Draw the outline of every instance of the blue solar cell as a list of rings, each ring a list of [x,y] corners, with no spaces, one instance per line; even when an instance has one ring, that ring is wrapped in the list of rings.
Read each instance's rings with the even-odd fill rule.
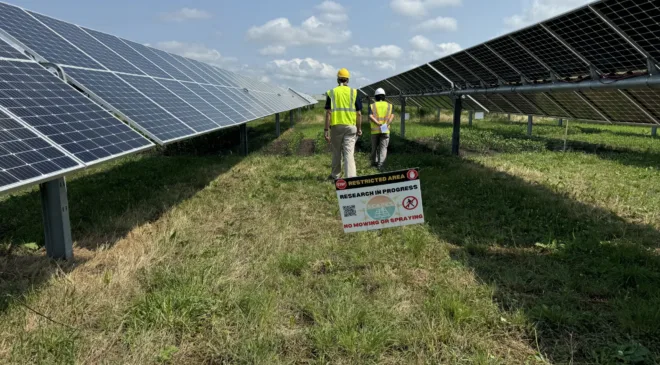
[[[0,104],[15,115],[87,164],[96,162],[151,146],[150,142],[71,87],[34,62],[12,61],[1,60],[0,65]]]
[[[83,166],[52,145],[51,143],[34,133],[25,126],[0,111],[0,192],[28,184],[46,180],[50,177],[55,177],[64,173],[72,171]]]
[[[26,56],[16,49],[14,48],[10,45],[2,40],[0,40],[0,57],[16,59],[28,59],[27,56]]]
[[[206,71],[205,64],[196,60],[191,59],[187,59],[190,68],[203,78],[206,80],[205,84],[217,85],[221,85],[221,80],[215,77]]]
[[[254,114],[261,116],[265,116],[274,113],[267,106],[262,103],[249,91],[245,89],[233,89],[234,93],[240,95],[252,108]]]
[[[135,67],[101,43],[75,25],[42,15],[30,12],[30,13],[57,33],[82,50],[99,63],[100,63],[110,70],[136,74],[143,74],[140,70]]]
[[[67,75],[71,77],[74,82],[78,83],[128,118],[147,134],[161,143],[165,143],[195,134],[195,131],[126,83],[113,73],[78,69],[65,69]]]
[[[80,28],[112,50],[121,56],[144,73],[148,75],[156,77],[171,78],[171,76],[169,75],[143,56],[120,40],[118,37],[86,28],[82,27]]]
[[[50,62],[66,65],[70,65],[93,68],[101,68],[101,66],[55,33],[50,30],[22,9],[0,2],[0,26],[5,31],[34,52],[36,52]]]
[[[186,75],[189,79],[195,82],[202,83],[207,83],[207,80],[198,75],[197,73],[187,66],[186,58],[156,49],[152,49],[152,51],[176,68],[182,73]]]
[[[219,74],[215,68],[205,63],[200,62],[196,62],[197,65],[205,71],[205,72],[216,80],[216,85],[230,87],[237,87],[238,85]]]
[[[204,132],[219,128],[217,124],[210,119],[192,107],[182,99],[159,84],[153,79],[146,77],[123,75],[119,75],[120,77],[175,116],[197,132]]]
[[[170,80],[156,80],[162,85],[166,87],[170,91],[186,101],[186,102],[220,126],[224,126],[233,124],[229,117],[223,114],[222,112],[215,108],[211,102],[212,100],[207,101],[199,95],[195,93],[178,81]]]
[[[224,101],[228,105],[237,112],[241,114],[243,118],[241,122],[254,119],[256,117],[251,113],[242,105],[242,101],[235,100],[235,96],[231,96],[224,92],[227,88],[222,87],[218,86],[204,85],[199,85],[201,86],[219,99]]]
[[[139,53],[168,74],[170,75],[169,79],[170,78],[178,80],[187,81],[193,81],[185,75],[181,71],[166,60],[159,56],[158,53],[163,51],[156,50],[138,43],[123,39],[121,40]]]
[[[228,100],[224,100],[213,94],[199,84],[190,83],[186,83],[186,86],[198,95],[204,99],[212,104],[230,119],[233,124],[241,123],[248,119],[237,111],[228,105]]]

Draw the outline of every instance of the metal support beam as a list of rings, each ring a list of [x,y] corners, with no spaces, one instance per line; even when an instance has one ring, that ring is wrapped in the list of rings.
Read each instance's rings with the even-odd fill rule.
[[[278,114],[275,114],[275,121],[276,137],[280,137],[281,133],[280,120],[280,113],[276,113]]]
[[[652,137],[657,137],[657,131],[658,127],[652,127],[651,133]]]
[[[563,120],[564,119],[560,118],[558,120],[558,126],[561,126],[559,127],[563,126]]]
[[[400,132],[401,138],[405,138],[405,125],[406,119],[405,121],[406,109],[406,98],[402,96],[401,101],[401,125]]]
[[[294,123],[295,115],[294,110],[291,110],[290,113],[290,128],[293,128],[294,127]]]
[[[66,182],[64,177],[40,184],[40,192],[42,204],[42,212],[44,224],[45,242],[46,250],[49,257],[56,259],[71,259],[73,256],[73,248],[68,203]]]
[[[511,113],[507,114],[507,120],[510,121],[511,121],[511,114],[509,114]]]
[[[460,130],[461,124],[462,102],[462,98],[459,96],[454,99],[453,129],[452,140],[452,154],[458,157],[460,149]]]
[[[473,123],[473,111],[470,110],[468,113],[468,125],[471,127]]]
[[[530,138],[532,136],[533,128],[533,117],[532,115],[528,115],[527,133]]]
[[[246,123],[239,125],[240,133],[240,153],[243,157],[248,155],[248,142],[247,125]]]
[[[436,116],[437,122],[439,122],[441,121],[441,109],[437,109],[437,118]]]

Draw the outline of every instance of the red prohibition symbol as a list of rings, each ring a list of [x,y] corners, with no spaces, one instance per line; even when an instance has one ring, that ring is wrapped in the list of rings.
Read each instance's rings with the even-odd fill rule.
[[[407,173],[407,178],[410,180],[416,180],[418,178],[418,174],[416,170],[409,170]]]
[[[413,196],[409,196],[404,199],[402,205],[406,210],[413,210],[418,207],[419,202],[417,198]]]

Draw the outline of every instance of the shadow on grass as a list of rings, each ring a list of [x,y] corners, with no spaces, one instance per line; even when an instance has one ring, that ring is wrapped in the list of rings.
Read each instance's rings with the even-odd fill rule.
[[[133,156],[98,168],[71,179],[67,184],[71,227],[77,252],[81,249],[93,251],[99,248],[112,246],[136,227],[156,220],[174,206],[196,194],[219,176],[243,159],[238,155],[239,145],[239,128],[232,128],[168,147],[164,150],[148,152],[140,156]],[[44,239],[39,190],[35,190],[11,196],[0,202],[0,297],[0,312],[5,311],[11,301],[11,297],[19,297],[28,290],[37,288],[58,271],[66,273],[85,261],[84,255],[78,255],[70,262],[56,262],[45,257],[44,251],[30,252],[26,247],[42,247]],[[273,123],[260,121],[248,126],[250,146],[251,151],[259,150],[275,138]]]
[[[455,259],[472,268],[480,280],[495,287],[495,300],[503,310],[512,313],[521,312],[529,321],[528,336],[531,347],[536,348],[536,336],[541,352],[557,363],[624,363],[653,364],[660,359],[660,259],[656,252],[660,239],[660,232],[651,226],[628,223],[610,211],[578,202],[542,186],[530,184],[519,178],[493,170],[480,164],[452,157],[445,153],[431,150],[425,145],[401,139],[393,134],[388,169],[394,170],[417,166],[421,168],[425,213],[427,222],[438,236],[456,246],[451,250]],[[642,361],[634,362],[636,356]]]

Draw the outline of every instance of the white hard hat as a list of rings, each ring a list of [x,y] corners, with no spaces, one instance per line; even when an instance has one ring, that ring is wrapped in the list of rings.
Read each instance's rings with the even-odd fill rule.
[[[375,91],[375,96],[382,95],[386,95],[385,91],[383,90],[385,89],[379,88]]]

